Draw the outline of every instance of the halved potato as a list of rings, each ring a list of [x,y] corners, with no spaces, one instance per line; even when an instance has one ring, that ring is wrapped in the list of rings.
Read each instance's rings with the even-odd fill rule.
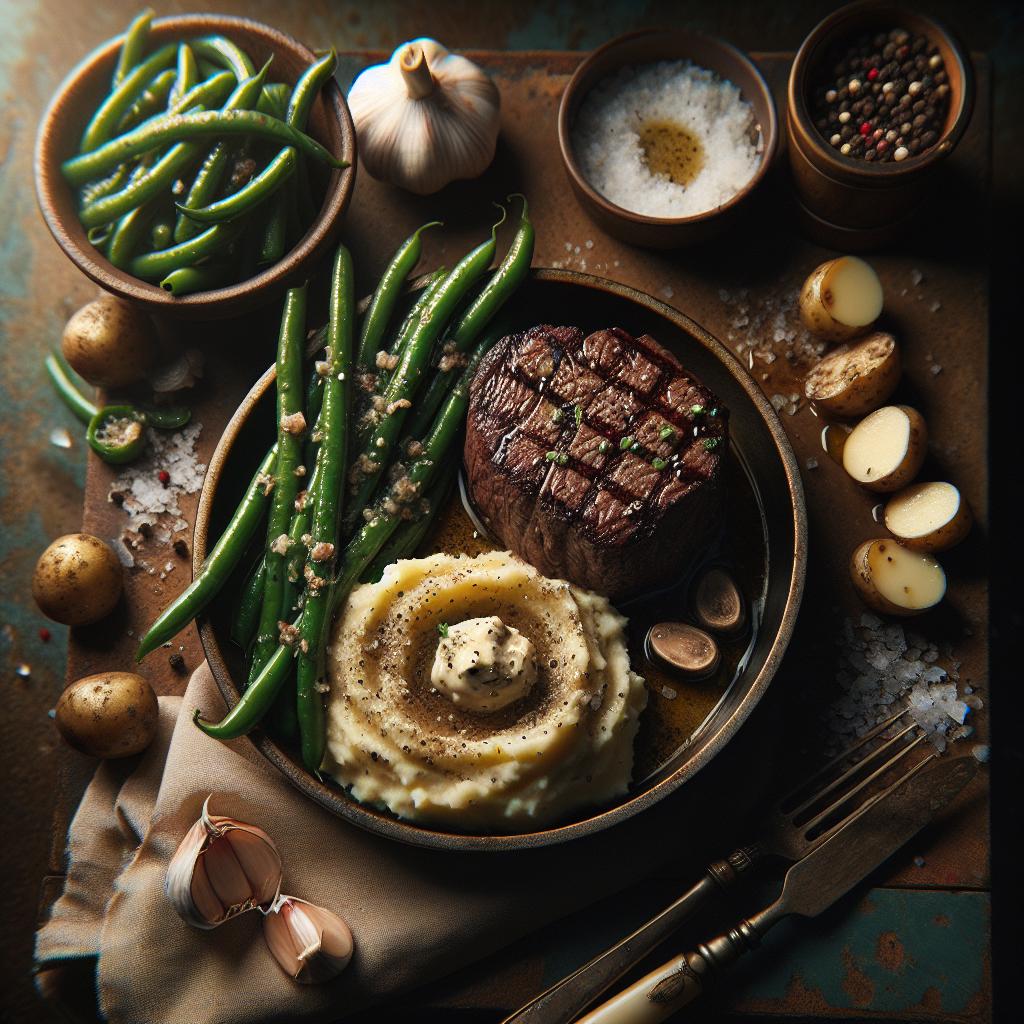
[[[850,568],[852,580],[861,597],[872,609],[889,615],[910,616],[923,612],[939,603],[945,594],[946,578],[941,565],[930,555],[911,550],[892,540],[878,539],[864,542],[853,553]]]
[[[850,417],[863,415],[880,407],[896,388],[901,374],[901,362],[899,348],[893,336],[883,332],[876,332],[858,342],[841,346],[824,357],[808,374],[804,383],[805,396],[826,412],[839,416]]]
[[[799,300],[801,318],[810,331],[824,340],[835,341],[847,341],[865,333],[880,315],[883,303],[883,290],[879,279],[873,268],[863,260],[853,256],[843,256],[826,262],[817,267],[805,281]]]
[[[854,480],[873,491],[890,492],[898,490],[910,482],[920,470],[927,452],[927,427],[922,415],[909,406],[884,406],[872,413],[856,425],[846,440],[843,450],[843,467]]]
[[[931,552],[944,550],[960,542],[970,530],[973,520],[970,508],[955,486],[947,482],[932,481],[909,486],[892,497],[885,507],[885,523],[890,532],[906,547],[916,550]]]

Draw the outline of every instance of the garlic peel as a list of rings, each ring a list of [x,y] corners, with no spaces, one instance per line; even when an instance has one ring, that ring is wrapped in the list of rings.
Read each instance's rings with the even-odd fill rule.
[[[208,797],[200,817],[187,832],[169,863],[165,879],[165,894],[180,916],[190,925],[205,930],[211,929],[246,911],[271,905],[279,894],[282,871],[281,859],[272,840],[261,828],[224,816],[210,815]]]
[[[398,46],[388,63],[364,69],[352,86],[347,100],[356,126],[361,157],[369,174],[423,196],[437,191],[454,180],[477,177],[490,165],[494,156],[500,124],[500,94],[488,75],[466,58],[450,52],[436,40],[423,37]]]
[[[350,929],[342,919],[330,911],[295,897],[280,895],[264,915],[264,937],[270,951],[284,971],[296,981],[307,984],[324,982],[340,973],[348,964],[353,954],[354,944]]]

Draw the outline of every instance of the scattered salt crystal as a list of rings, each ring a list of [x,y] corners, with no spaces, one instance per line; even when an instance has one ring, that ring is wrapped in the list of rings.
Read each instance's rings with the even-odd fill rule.
[[[592,239],[587,239],[585,242],[585,246],[587,249],[591,249],[594,247],[594,243]]]
[[[786,400],[784,396],[778,393],[771,395],[770,400],[773,407],[777,412],[782,410],[786,404]]]
[[[68,449],[72,447],[72,438],[68,431],[64,428],[54,428],[49,435],[49,440],[51,444],[59,448]]]
[[[31,675],[31,667],[26,663],[21,663],[16,666],[15,673],[21,678],[29,678]]]
[[[923,273],[917,268],[912,268],[910,272],[910,277],[912,285],[916,287],[921,284],[924,278]]]
[[[671,687],[663,686],[661,692],[663,697],[669,700],[674,700],[677,696],[677,691]]]
[[[942,366],[938,364],[932,364],[929,369],[930,369],[930,373],[934,376],[936,376],[942,372]]]
[[[924,857],[919,855],[914,857],[913,862],[916,867],[920,868],[925,866],[926,862]]]
[[[808,457],[806,461],[806,468],[809,470],[814,470],[818,468],[819,464],[817,459],[813,457]]]
[[[661,290],[661,294],[667,299],[671,299],[674,294],[674,290],[671,286],[666,284]]]
[[[977,744],[973,747],[971,752],[975,759],[981,763],[988,763],[990,759],[990,747],[986,744]]]
[[[929,308],[930,312],[934,313],[938,312],[941,308],[941,303],[937,300],[930,303]]]
[[[572,252],[573,247],[572,243],[567,241],[565,244],[565,251],[568,252]]]

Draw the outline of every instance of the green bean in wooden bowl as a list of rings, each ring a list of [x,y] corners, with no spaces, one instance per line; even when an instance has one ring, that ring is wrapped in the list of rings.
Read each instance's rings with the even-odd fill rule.
[[[77,267],[107,291],[160,312],[205,319],[230,316],[276,299],[334,245],[355,182],[355,134],[345,101],[334,79],[334,51],[317,54],[279,31],[248,19],[208,15],[154,19],[147,11],[133,21],[124,35],[102,45],[73,70],[57,92],[41,122],[35,154],[36,189],[40,208],[54,238]]]

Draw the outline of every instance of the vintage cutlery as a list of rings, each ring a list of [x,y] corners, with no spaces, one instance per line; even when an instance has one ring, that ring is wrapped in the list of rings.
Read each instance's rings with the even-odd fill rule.
[[[827,909],[891,856],[942,810],[975,775],[979,763],[970,756],[944,762],[922,773],[917,765],[880,799],[849,821],[787,871],[781,894],[773,903],[718,937],[662,965],[585,1016],[578,1024],[656,1024],[686,1005],[702,992],[706,981],[758,944],[765,933],[782,919],[792,915],[814,917]]]
[[[873,795],[870,788],[927,739],[923,731],[911,720],[906,707],[886,719],[784,796],[775,806],[756,844],[734,850],[726,859],[710,863],[702,879],[677,900],[617,944],[603,952],[511,1014],[502,1024],[567,1024],[635,964],[675,932],[687,918],[716,894],[731,889],[744,874],[768,856],[796,862],[830,837],[840,826],[884,795],[884,791]]]

